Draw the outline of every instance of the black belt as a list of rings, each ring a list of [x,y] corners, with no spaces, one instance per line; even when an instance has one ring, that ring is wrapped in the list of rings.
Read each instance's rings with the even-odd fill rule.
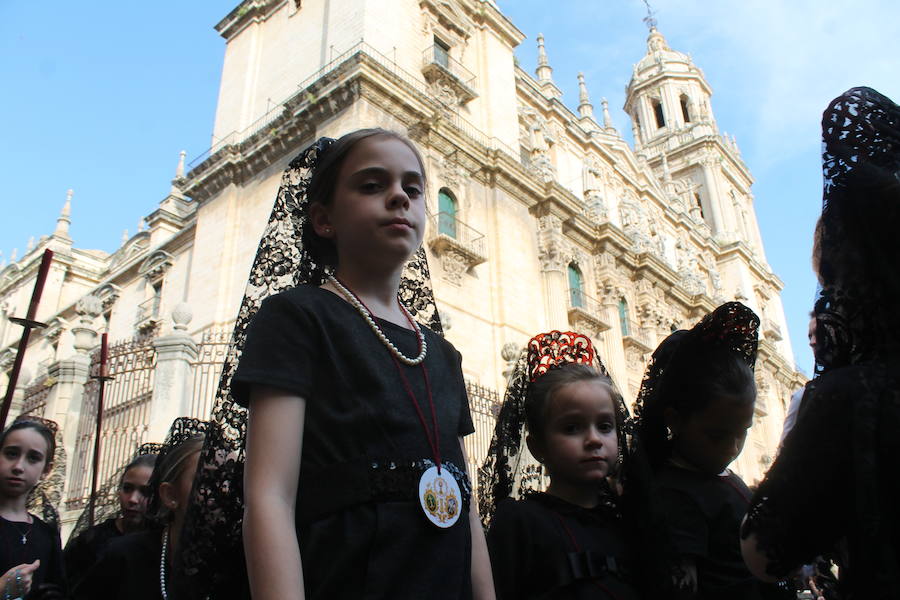
[[[300,481],[296,514],[298,523],[307,523],[355,505],[371,502],[409,501],[418,503],[419,480],[423,472],[435,465],[431,459],[405,460],[375,460],[369,459],[324,466],[301,465]],[[463,514],[467,513],[471,497],[471,485],[465,471],[450,461],[442,461],[442,468],[452,475],[459,485],[462,497]]]

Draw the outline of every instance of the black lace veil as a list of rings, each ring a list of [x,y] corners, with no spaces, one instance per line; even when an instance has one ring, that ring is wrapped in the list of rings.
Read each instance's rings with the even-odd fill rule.
[[[291,161],[283,174],[271,214],[263,233],[250,272],[245,294],[241,302],[211,415],[211,423],[201,455],[179,554],[174,588],[179,598],[217,598],[248,597],[241,534],[243,510],[243,473],[247,410],[236,404],[231,394],[231,379],[236,370],[244,344],[248,325],[265,298],[301,284],[322,285],[329,270],[310,246],[307,190],[319,159],[336,141],[324,136],[305,149]],[[431,286],[425,248],[420,248],[408,262],[401,278],[399,297],[412,316],[439,335],[443,333]]]
[[[822,215],[817,230],[817,261],[821,287],[814,310],[817,320],[817,371],[822,371],[900,352],[900,312],[896,309],[900,294],[900,277],[896,276],[900,260],[900,246],[897,242],[897,228],[900,221],[900,106],[871,88],[859,87],[849,90],[831,102],[822,118],[824,191]]]

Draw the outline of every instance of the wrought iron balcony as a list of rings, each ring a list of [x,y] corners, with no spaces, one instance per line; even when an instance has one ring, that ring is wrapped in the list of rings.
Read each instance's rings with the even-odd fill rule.
[[[441,258],[441,262],[444,269],[445,277],[453,283],[460,284],[462,280],[462,275],[471,268],[487,260],[486,242],[483,234],[459,220],[455,215],[444,212],[435,214],[431,217],[430,230],[428,241],[429,246],[434,253]]]
[[[568,320],[570,325],[577,330],[588,331],[595,334],[605,331],[611,328],[609,324],[604,321],[603,317],[604,313],[602,303],[584,293],[581,289],[569,288],[568,293]]]
[[[649,354],[653,349],[651,343],[644,332],[635,321],[627,320],[627,328],[623,333],[622,341],[626,348],[634,348],[642,354]]]
[[[437,43],[424,50],[422,72],[427,82],[432,85],[434,89],[440,91],[439,99],[448,103],[464,104],[477,96],[473,88],[475,79],[475,75],[461,64],[450,56],[448,50]]]
[[[161,298],[157,294],[138,305],[135,324],[135,328],[142,333],[146,333],[153,330],[161,323],[160,310]]]

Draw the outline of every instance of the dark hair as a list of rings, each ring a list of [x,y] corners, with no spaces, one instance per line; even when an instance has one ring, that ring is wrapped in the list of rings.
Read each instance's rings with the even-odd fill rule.
[[[171,511],[159,500],[159,488],[162,483],[172,482],[179,478],[184,470],[187,458],[196,453],[200,452],[204,444],[205,434],[197,432],[166,452],[162,459],[156,463],[151,479],[153,486],[153,497],[150,502],[150,506],[154,508],[152,512],[148,509],[148,515],[160,523],[166,523],[171,518]]]
[[[157,458],[157,454],[143,454],[138,456],[128,463],[123,470],[119,483],[120,487],[126,474],[132,469],[138,467],[148,467],[152,469],[154,466]]]
[[[755,383],[753,370],[739,354],[719,346],[679,348],[689,332],[681,329],[667,337],[654,352],[652,358],[653,363],[666,365],[660,375],[657,392],[647,397],[641,409],[638,432],[644,450],[652,466],[658,468],[669,456],[672,451],[665,420],[665,409],[672,408],[682,417],[687,417],[705,409],[713,398],[724,396],[740,397],[752,390],[755,401]]]
[[[369,128],[358,130],[345,134],[329,146],[318,158],[315,169],[310,178],[307,190],[307,218],[304,223],[301,235],[303,243],[316,263],[334,268],[337,264],[337,254],[333,241],[321,237],[314,231],[309,209],[314,202],[327,207],[332,203],[341,169],[353,148],[360,142],[371,137],[380,136],[388,137],[401,141],[409,147],[419,162],[423,179],[425,178],[425,165],[420,153],[413,143],[405,136],[399,133],[379,128]]]
[[[46,463],[44,469],[45,473],[49,469],[52,464],[56,448],[56,444],[54,432],[46,425],[40,421],[22,420],[18,420],[8,427],[0,436],[0,450],[4,446],[6,439],[11,432],[27,428],[31,428],[41,435],[47,443],[47,452],[45,456]]]
[[[550,370],[529,385],[526,395],[525,404],[526,422],[529,434],[539,440],[543,438],[545,422],[549,403],[555,393],[564,386],[582,381],[590,381],[595,380],[604,384],[613,402],[614,408],[618,405],[618,394],[612,386],[611,380],[592,367],[579,363],[569,363]],[[618,412],[616,410],[617,428],[621,428]]]

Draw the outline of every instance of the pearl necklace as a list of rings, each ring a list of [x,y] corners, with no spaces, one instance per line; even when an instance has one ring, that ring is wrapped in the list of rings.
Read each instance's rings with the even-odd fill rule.
[[[356,309],[379,339],[397,359],[409,366],[415,366],[420,364],[424,361],[427,351],[427,345],[420,327],[400,301],[397,299],[398,305],[405,316],[414,329],[420,350],[419,354],[414,358],[407,357],[390,341],[376,322],[371,312],[353,292],[344,286],[335,276],[328,274],[328,281],[337,288],[350,304]]]
[[[163,531],[161,546],[162,546],[159,571],[160,575],[160,588],[162,599],[167,600],[166,575],[166,564],[168,540],[169,526],[168,523]]]

